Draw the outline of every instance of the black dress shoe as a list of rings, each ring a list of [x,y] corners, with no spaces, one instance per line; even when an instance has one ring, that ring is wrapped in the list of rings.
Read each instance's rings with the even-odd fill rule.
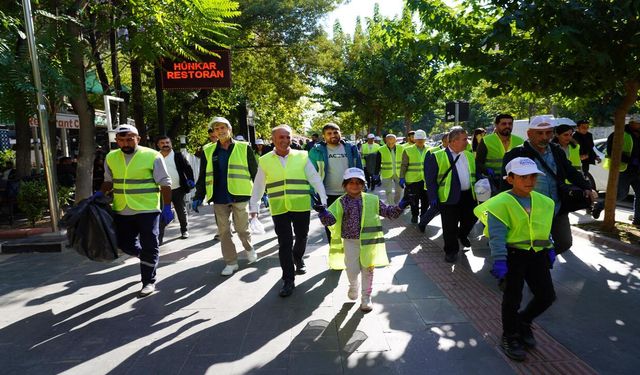
[[[471,247],[471,243],[468,237],[459,237],[459,239],[461,243],[464,247]]]
[[[446,253],[445,256],[445,262],[450,263],[455,263],[458,257],[458,254],[456,253]]]
[[[283,286],[280,291],[279,294],[280,297],[286,297],[290,296],[293,292],[295,285],[293,281],[285,281]]]
[[[306,274],[307,270],[306,269],[306,265],[304,264],[300,264],[302,265],[297,265],[296,268],[295,273],[298,275],[302,275]]]

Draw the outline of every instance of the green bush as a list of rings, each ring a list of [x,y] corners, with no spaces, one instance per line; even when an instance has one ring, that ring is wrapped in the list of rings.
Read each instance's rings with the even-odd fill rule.
[[[74,187],[70,187],[62,186],[59,185],[57,188],[58,203],[60,208],[62,209],[67,207],[73,203],[74,197],[75,188]]]
[[[48,197],[45,181],[33,180],[35,181],[21,181],[17,198],[18,207],[22,213],[24,213],[34,228],[37,221],[43,218],[44,214],[48,207]]]
[[[8,162],[9,162],[14,165],[15,159],[15,151],[11,150],[3,150],[5,151],[0,151],[0,170],[4,170],[7,163]]]

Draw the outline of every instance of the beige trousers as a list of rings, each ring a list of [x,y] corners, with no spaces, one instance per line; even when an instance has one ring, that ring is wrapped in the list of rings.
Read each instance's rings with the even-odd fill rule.
[[[385,190],[385,203],[388,205],[397,205],[402,198],[403,190],[399,183],[399,179],[396,175],[391,178],[385,179],[381,179],[382,189]]]
[[[253,250],[249,228],[248,202],[237,202],[228,204],[214,204],[214,210],[216,218],[218,230],[218,234],[220,238],[223,258],[227,265],[232,265],[237,264],[237,255],[235,245],[232,240],[230,216],[232,217],[235,229],[240,239],[245,250],[249,251]]]

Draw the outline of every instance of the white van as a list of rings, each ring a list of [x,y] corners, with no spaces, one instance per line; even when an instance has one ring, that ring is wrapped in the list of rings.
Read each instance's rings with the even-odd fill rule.
[[[526,140],[528,138],[527,135],[527,131],[529,124],[529,120],[527,119],[522,119],[520,120],[514,120],[514,122],[512,132],[513,135],[516,135]]]

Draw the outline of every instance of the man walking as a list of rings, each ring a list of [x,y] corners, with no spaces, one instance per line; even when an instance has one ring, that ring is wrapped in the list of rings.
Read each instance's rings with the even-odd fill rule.
[[[169,223],[174,219],[171,207],[171,179],[167,171],[163,157],[159,152],[139,145],[140,137],[137,129],[130,125],[120,125],[115,129],[116,139],[119,149],[111,151],[106,157],[105,164],[104,181],[100,190],[93,195],[98,196],[113,192],[114,223],[118,246],[124,252],[140,259],[140,266],[142,286],[138,296],[143,298],[155,292],[156,273],[159,257],[159,220]],[[158,205],[163,202],[162,211]]]
[[[411,223],[418,223],[418,216],[426,212],[428,205],[428,197],[425,189],[424,172],[424,161],[427,154],[427,148],[425,147],[426,139],[426,132],[423,130],[417,130],[414,134],[414,144],[404,149],[401,163],[399,184],[405,190],[405,197],[409,200],[411,207]]]
[[[159,136],[156,141],[156,146],[164,158],[165,163],[167,170],[172,182],[171,200],[179,220],[181,233],[181,238],[185,239],[189,237],[188,226],[188,219],[186,207],[184,199],[186,194],[195,186],[193,170],[190,164],[181,153],[175,153],[172,148],[172,144],[171,139],[167,136]],[[163,244],[164,231],[167,224],[161,220],[159,228],[159,243]]]
[[[480,174],[488,176],[494,187],[498,190],[503,183],[501,173],[503,162],[504,154],[514,148],[523,144],[524,140],[517,136],[512,134],[514,118],[508,114],[499,114],[494,120],[495,128],[493,133],[482,138],[477,146],[475,158],[478,172]]]
[[[589,172],[589,168],[590,164],[594,164],[601,161],[600,160],[593,149],[594,147],[593,135],[589,131],[589,120],[578,120],[576,128],[576,132],[573,133],[573,138],[580,146],[579,152],[582,165],[582,169],[585,176],[587,176]]]
[[[459,246],[458,239],[466,248],[471,246],[468,236],[477,219],[473,213],[476,203],[474,188],[476,177],[476,168],[473,154],[467,150],[467,133],[461,126],[455,126],[450,130],[448,147],[428,155],[425,160],[425,178],[430,205],[439,205],[442,223],[445,257],[446,262],[453,263],[458,259]]]
[[[402,147],[396,144],[397,140],[394,134],[390,133],[385,136],[385,145],[378,150],[378,155],[376,163],[376,174],[380,175],[382,187],[385,191],[385,203],[389,205],[397,204],[402,196],[403,190],[399,183],[399,176],[402,157]]]
[[[272,216],[275,231],[278,238],[280,263],[282,270],[283,285],[279,293],[280,297],[287,297],[291,295],[295,287],[295,274],[305,274],[306,270],[303,258],[306,247],[309,228],[311,204],[310,193],[310,185],[319,196],[322,205],[326,206],[327,199],[322,180],[309,159],[308,153],[304,151],[292,150],[290,146],[292,130],[288,125],[279,125],[272,130],[272,139],[274,150],[260,158],[258,171],[255,178],[249,209],[252,218],[257,216],[259,202],[266,188],[268,188],[270,201],[269,209]]]
[[[257,256],[251,242],[251,234],[249,230],[247,206],[253,186],[252,180],[256,177],[257,165],[253,151],[248,143],[232,140],[232,128],[230,122],[224,117],[215,117],[211,122],[211,127],[217,135],[218,142],[204,149],[205,158],[201,164],[199,177],[195,196],[192,205],[197,208],[202,203],[204,199],[213,200],[214,208],[225,266],[221,273],[222,276],[229,276],[239,269],[235,245],[232,240],[230,215],[233,219],[234,226],[246,252],[250,264],[257,260]]]
[[[373,191],[375,188],[375,171],[377,151],[381,146],[377,143],[374,142],[375,138],[374,134],[367,134],[367,141],[361,145],[360,153],[361,153],[363,169],[364,169],[367,182],[367,186],[370,191]]]

